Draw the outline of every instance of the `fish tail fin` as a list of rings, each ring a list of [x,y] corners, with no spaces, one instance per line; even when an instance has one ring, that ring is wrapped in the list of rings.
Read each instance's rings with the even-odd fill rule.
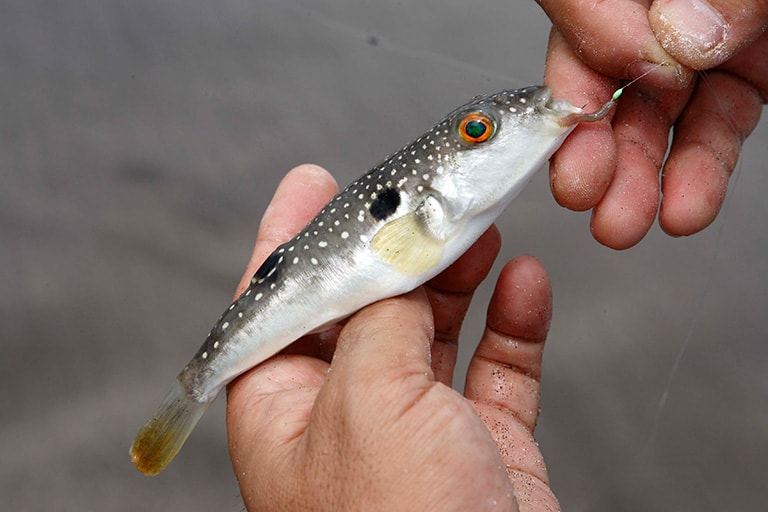
[[[166,467],[179,451],[186,440],[212,401],[199,402],[193,399],[177,380],[169,391],[150,419],[141,429],[137,435],[130,449],[130,456],[139,471],[149,476],[158,474]]]

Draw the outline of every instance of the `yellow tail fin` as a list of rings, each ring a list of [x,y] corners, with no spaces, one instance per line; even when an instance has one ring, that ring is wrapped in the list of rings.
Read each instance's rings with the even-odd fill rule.
[[[148,422],[141,429],[137,435],[130,449],[131,458],[139,471],[149,476],[158,474],[166,467],[179,451],[201,417],[211,402],[199,402],[191,399],[180,383],[176,381],[173,386]]]

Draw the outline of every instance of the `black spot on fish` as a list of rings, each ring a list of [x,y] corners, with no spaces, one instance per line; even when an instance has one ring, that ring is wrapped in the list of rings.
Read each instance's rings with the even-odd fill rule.
[[[267,277],[271,274],[276,277],[277,271],[277,266],[281,256],[275,251],[266,259],[258,269],[254,275],[254,279],[259,280],[265,279]]]
[[[369,210],[375,219],[379,220],[383,220],[385,219],[395,212],[400,203],[400,195],[397,190],[390,188],[377,194],[376,198],[371,205]]]

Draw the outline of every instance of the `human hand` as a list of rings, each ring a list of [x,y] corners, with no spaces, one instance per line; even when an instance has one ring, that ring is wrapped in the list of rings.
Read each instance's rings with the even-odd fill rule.
[[[235,380],[228,388],[227,419],[230,453],[247,510],[516,510],[516,500],[520,510],[559,510],[533,432],[538,413],[542,351],[551,316],[551,291],[545,269],[532,257],[517,258],[503,268],[488,310],[487,327],[468,370],[464,397],[451,388],[459,331],[474,290],[489,271],[501,244],[498,231],[491,227],[463,257],[422,288],[400,297],[385,300],[360,310],[342,326],[322,334],[308,336]],[[293,236],[336,192],[336,184],[323,169],[303,165],[287,174],[265,213],[254,250],[239,291],[246,285],[252,273],[275,246]]]
[[[616,249],[630,248],[644,237],[659,212],[660,227],[671,236],[691,235],[707,227],[718,214],[742,144],[757,123],[768,94],[768,2],[755,0],[616,0],[594,3],[592,8],[577,0],[537,0],[553,22],[544,81],[557,95],[591,111],[606,101],[619,86],[619,80],[633,79],[650,70],[649,75],[624,91],[612,119],[579,125],[551,160],[550,178],[553,195],[561,205],[577,211],[592,209],[591,231],[599,242]],[[674,136],[666,163],[664,158],[669,146],[669,131],[674,125]],[[708,70],[699,76],[694,70]],[[658,172],[663,171],[660,188]]]

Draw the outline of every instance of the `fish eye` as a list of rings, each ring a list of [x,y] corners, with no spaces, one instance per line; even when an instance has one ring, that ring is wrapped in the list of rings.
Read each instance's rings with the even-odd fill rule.
[[[466,142],[475,143],[481,143],[487,141],[495,134],[496,128],[496,123],[490,116],[484,113],[475,111],[466,114],[459,120],[458,127],[459,134]]]

